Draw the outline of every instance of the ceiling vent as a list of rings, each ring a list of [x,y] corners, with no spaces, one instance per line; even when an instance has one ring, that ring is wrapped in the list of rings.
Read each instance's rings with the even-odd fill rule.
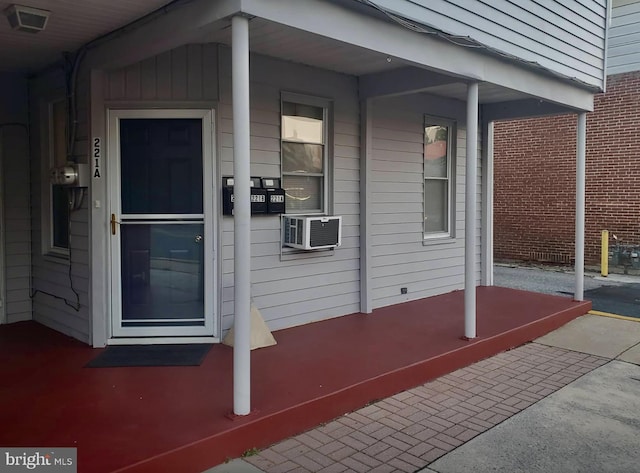
[[[5,10],[5,13],[12,28],[19,31],[34,33],[40,32],[45,29],[50,13],[49,11],[18,5],[12,5]]]

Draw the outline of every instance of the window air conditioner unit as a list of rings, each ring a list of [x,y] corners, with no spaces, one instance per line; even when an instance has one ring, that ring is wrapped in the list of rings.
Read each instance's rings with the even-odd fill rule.
[[[304,216],[300,217],[283,217],[284,223],[284,242],[286,246],[306,250],[325,249],[334,248],[341,245],[341,216],[315,216],[311,217]]]

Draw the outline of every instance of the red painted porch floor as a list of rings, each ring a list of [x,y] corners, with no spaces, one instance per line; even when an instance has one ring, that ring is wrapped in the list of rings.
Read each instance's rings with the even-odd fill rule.
[[[380,309],[369,315],[357,314],[275,332],[278,345],[252,352],[252,404],[257,412],[245,418],[231,420],[226,416],[232,408],[232,348],[216,344],[199,367],[117,368],[84,368],[85,364],[100,352],[30,321],[0,327],[0,446],[78,447],[79,472],[199,472],[254,447],[263,447],[324,422],[376,399],[383,398],[538,337],[589,311],[591,302],[575,302],[570,299],[496,287],[478,288],[478,339],[463,341],[463,295],[461,291]]]

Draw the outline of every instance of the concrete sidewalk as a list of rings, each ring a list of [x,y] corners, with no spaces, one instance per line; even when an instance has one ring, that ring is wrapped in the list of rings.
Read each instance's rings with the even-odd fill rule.
[[[423,472],[454,473],[466,471],[482,472],[573,473],[633,473],[640,470],[638,455],[638,438],[640,434],[640,399],[638,392],[640,385],[640,323],[590,315],[578,319],[537,341],[548,345],[582,351],[614,360],[554,393],[524,411],[434,462]]]
[[[312,430],[260,451],[248,451],[245,457],[211,469],[206,473],[255,472],[413,472],[417,471],[451,473],[466,471],[545,472],[580,471],[639,471],[628,469],[637,452],[630,444],[640,436],[640,407],[631,402],[637,391],[640,368],[630,363],[640,364],[640,323],[587,315],[534,342],[479,362],[423,385],[369,405]],[[570,401],[580,392],[592,402],[581,405]],[[551,466],[546,459],[549,451],[556,460]],[[592,442],[589,433],[608,442]],[[580,423],[584,418],[593,420],[587,427]],[[605,459],[601,465],[592,458]],[[528,438],[535,442],[528,447]],[[579,425],[570,424],[573,418]]]

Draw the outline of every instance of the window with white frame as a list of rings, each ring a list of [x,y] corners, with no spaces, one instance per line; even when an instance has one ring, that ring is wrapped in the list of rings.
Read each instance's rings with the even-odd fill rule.
[[[44,229],[44,249],[45,253],[63,256],[67,256],[69,247],[69,199],[66,187],[50,184],[48,171],[43,176],[47,190],[46,195],[46,204],[42,209],[48,209],[48,217],[45,222]],[[65,99],[49,103],[49,153],[48,168],[64,165],[67,161],[67,104]]]
[[[453,149],[455,126],[454,122],[438,118],[426,116],[424,127],[424,235],[425,239],[437,237],[453,237],[451,217],[453,204],[452,173],[454,167],[452,162],[454,154]]]
[[[329,102],[322,99],[283,93],[281,105],[281,164],[282,186],[285,191],[286,213],[295,214],[318,214],[327,212],[328,200],[328,175],[327,122]]]

